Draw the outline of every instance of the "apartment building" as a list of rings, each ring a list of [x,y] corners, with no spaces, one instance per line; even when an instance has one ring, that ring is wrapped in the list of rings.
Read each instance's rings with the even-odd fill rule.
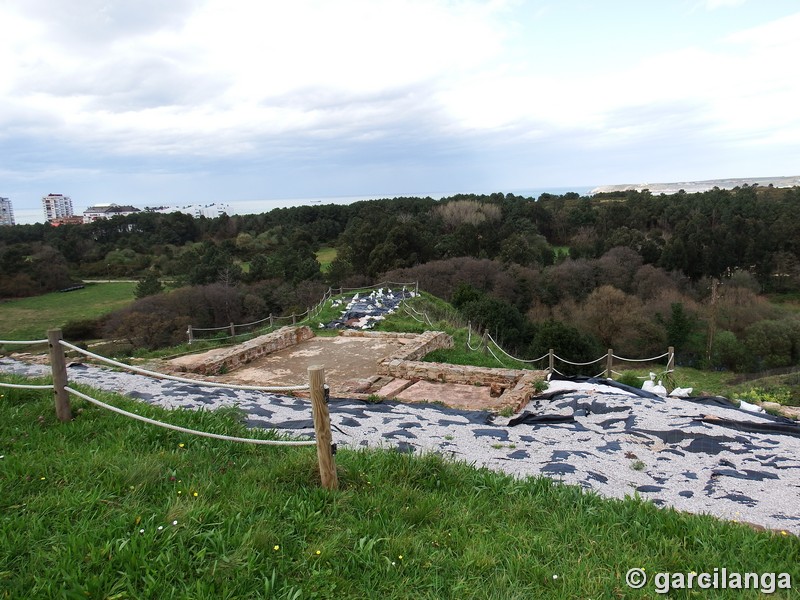
[[[0,226],[5,225],[15,225],[13,209],[12,203],[8,198],[4,198],[0,197]]]
[[[71,197],[60,194],[52,194],[42,197],[42,204],[46,221],[51,222],[69,218],[74,216]]]
[[[90,223],[102,219],[109,219],[115,216],[127,216],[141,211],[139,209],[129,205],[123,206],[112,203],[108,204],[97,204],[86,209],[83,214],[83,223]]]

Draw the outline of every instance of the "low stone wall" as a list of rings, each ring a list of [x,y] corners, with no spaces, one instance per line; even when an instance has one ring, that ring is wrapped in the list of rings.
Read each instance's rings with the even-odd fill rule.
[[[313,331],[307,326],[300,327],[286,326],[271,333],[255,338],[237,346],[225,353],[214,356],[203,362],[193,366],[190,370],[203,375],[215,375],[232,371],[254,360],[269,354],[295,345],[301,342],[315,337]]]
[[[536,389],[538,384],[546,379],[546,371],[523,371],[525,374],[521,376],[514,387],[506,391],[502,397],[504,404],[513,408],[517,412],[523,408],[530,400],[531,397],[537,393]]]
[[[421,380],[446,383],[491,386],[493,396],[502,396],[503,404],[520,410],[536,392],[537,383],[545,378],[547,372],[523,370],[457,365],[442,363],[424,362],[420,359],[436,349],[453,347],[452,337],[442,332],[429,331],[417,336],[418,342],[410,343],[393,355],[378,363],[378,375],[413,381]],[[387,335],[379,332],[353,332],[359,334]],[[394,334],[400,336],[409,334]]]
[[[420,337],[420,334],[395,332],[370,331],[356,330],[343,330],[338,334],[342,337],[353,337],[374,338],[397,339],[412,339]]]
[[[490,385],[495,384],[505,388],[509,388],[515,385],[525,371],[509,369],[479,367],[396,359],[388,360],[379,363],[379,374],[402,379],[421,380],[450,383]]]

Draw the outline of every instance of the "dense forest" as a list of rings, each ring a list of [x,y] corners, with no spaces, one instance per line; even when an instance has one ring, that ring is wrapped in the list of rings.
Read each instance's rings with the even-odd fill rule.
[[[634,191],[582,197],[575,193],[527,198],[509,194],[459,195],[443,199],[401,198],[277,209],[263,214],[196,219],[182,214],[142,213],[84,225],[29,225],[0,228],[0,297],[19,297],[63,288],[80,278],[140,278],[140,301],[96,325],[108,335],[127,338],[142,346],[155,347],[183,340],[187,325],[216,326],[299,310],[314,304],[327,287],[362,285],[385,279],[420,281],[420,288],[449,300],[467,319],[497,334],[508,348],[521,355],[537,356],[552,346],[574,359],[597,356],[608,348],[629,356],[644,356],[674,344],[682,362],[738,370],[756,370],[800,363],[800,318],[790,304],[771,303],[764,294],[786,297],[800,289],[800,188],[745,187],[666,196]],[[315,255],[320,248],[336,248],[336,258],[323,272]],[[163,293],[159,278],[174,282],[176,289]]]

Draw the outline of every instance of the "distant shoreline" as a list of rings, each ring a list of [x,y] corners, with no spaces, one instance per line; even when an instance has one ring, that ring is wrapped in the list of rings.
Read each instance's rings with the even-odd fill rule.
[[[682,190],[688,193],[695,193],[708,191],[716,187],[720,189],[731,189],[745,185],[756,185],[766,187],[770,185],[781,188],[800,186],[800,176],[793,176],[789,177],[768,177],[734,178],[666,183],[650,183],[603,185],[590,190],[589,194],[621,192],[631,190],[642,191],[646,189],[652,193],[661,194],[675,194]]]

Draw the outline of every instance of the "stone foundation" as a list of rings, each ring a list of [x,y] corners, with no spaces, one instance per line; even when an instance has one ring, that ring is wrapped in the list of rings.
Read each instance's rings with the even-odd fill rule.
[[[546,377],[546,371],[536,371],[457,365],[443,363],[423,362],[422,358],[434,350],[453,347],[452,337],[443,332],[430,331],[417,336],[418,342],[410,343],[400,351],[378,363],[378,374],[412,382],[421,380],[434,382],[471,385],[491,386],[493,397],[500,397],[504,406],[509,406],[517,410],[524,406],[536,392],[537,383]],[[380,332],[368,332],[374,335],[387,335]],[[403,336],[410,334],[393,334]]]
[[[202,363],[192,366],[190,371],[205,375],[216,375],[232,371],[241,367],[256,359],[315,337],[313,332],[310,328],[305,326],[301,327],[285,326],[273,332],[253,339],[238,345],[226,352],[212,357]]]

